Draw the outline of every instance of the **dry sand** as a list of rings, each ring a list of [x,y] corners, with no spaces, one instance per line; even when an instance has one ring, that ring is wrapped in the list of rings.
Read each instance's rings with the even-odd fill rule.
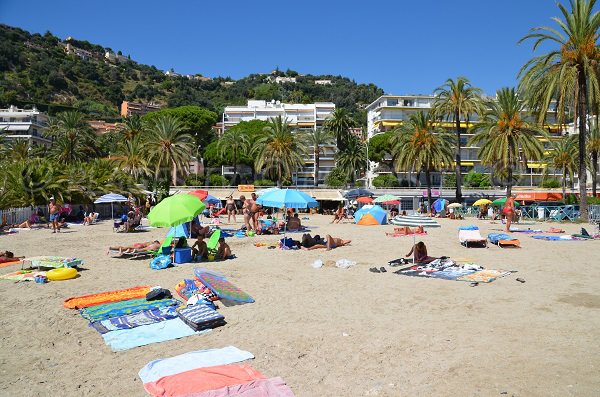
[[[485,221],[441,221],[442,226],[419,239],[425,241],[431,255],[471,260],[486,267],[519,271],[514,275],[472,288],[464,282],[405,277],[390,272],[378,275],[367,270],[403,255],[411,248],[412,237],[385,237],[394,226],[361,227],[351,224],[329,225],[329,217],[313,216],[305,223],[313,227],[313,232],[353,239],[352,245],[330,251],[284,251],[253,247],[255,241],[276,242],[276,235],[228,240],[238,259],[205,266],[225,273],[231,281],[254,297],[257,303],[220,309],[229,324],[210,333],[114,353],[76,311],[64,309],[61,302],[67,297],[154,283],[173,290],[177,282],[192,275],[193,264],[157,271],[149,269],[147,260],[112,259],[104,254],[109,245],[163,238],[165,228],[127,235],[113,233],[109,222],[87,227],[77,226],[56,235],[46,230],[24,232],[0,237],[0,250],[9,249],[22,256],[51,255],[78,256],[86,261],[79,279],[41,284],[0,281],[1,314],[0,319],[0,396],[146,396],[136,372],[149,361],[194,350],[234,345],[257,356],[251,364],[267,376],[282,376],[299,396],[600,396],[600,278],[599,241],[550,242],[519,235],[524,248],[515,250],[463,248],[457,241],[457,226],[478,223],[484,235],[503,226]],[[345,258],[359,262],[351,269],[326,268],[314,269],[309,265],[318,257],[324,261]],[[569,233],[577,232],[582,225],[562,224]],[[551,224],[533,224],[520,227],[549,228]],[[18,265],[0,269],[1,274],[19,269]],[[524,284],[514,281],[518,277],[527,280]]]

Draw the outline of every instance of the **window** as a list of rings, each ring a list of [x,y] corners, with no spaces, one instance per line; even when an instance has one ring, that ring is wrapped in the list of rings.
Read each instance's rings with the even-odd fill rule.
[[[411,107],[413,106],[413,101],[411,100],[404,100],[403,103],[404,106]]]
[[[387,102],[387,106],[397,106],[398,104],[398,100],[396,99],[388,99]]]

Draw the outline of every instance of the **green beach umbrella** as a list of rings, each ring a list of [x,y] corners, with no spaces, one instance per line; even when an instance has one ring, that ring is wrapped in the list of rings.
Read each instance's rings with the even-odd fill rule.
[[[508,198],[504,197],[503,198],[497,199],[492,202],[493,205],[499,206],[503,206]],[[519,206],[520,205],[515,199],[514,204],[515,206]]]
[[[206,208],[204,204],[198,197],[188,194],[177,194],[163,200],[152,209],[148,215],[149,220],[151,225],[157,227],[172,227],[191,221]]]
[[[391,201],[399,201],[401,197],[389,194],[385,194],[373,200],[374,203],[381,203]]]

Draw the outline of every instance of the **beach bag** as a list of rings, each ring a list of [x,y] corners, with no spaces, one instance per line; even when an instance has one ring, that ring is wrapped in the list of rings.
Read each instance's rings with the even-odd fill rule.
[[[152,290],[146,294],[146,300],[148,301],[164,299],[168,299],[172,298],[172,294],[171,293],[168,289],[161,288],[157,288]]]
[[[172,262],[170,257],[165,255],[159,255],[151,261],[150,266],[151,269],[158,270],[164,269],[170,266]]]

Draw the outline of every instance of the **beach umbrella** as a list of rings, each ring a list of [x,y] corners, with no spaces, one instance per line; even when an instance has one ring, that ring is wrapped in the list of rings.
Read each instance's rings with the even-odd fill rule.
[[[186,193],[197,197],[202,201],[204,201],[209,195],[208,191],[199,189]]]
[[[365,204],[369,204],[373,202],[373,199],[369,197],[360,197],[354,201]]]
[[[282,190],[276,187],[271,187],[273,188],[269,188],[261,190],[257,192],[257,195],[260,196],[264,194],[279,190]]]
[[[389,194],[385,194],[373,200],[374,203],[386,203],[392,201],[399,201],[401,197]]]
[[[212,195],[208,194],[202,201],[207,204],[218,205],[222,204],[221,203],[221,200]]]
[[[111,204],[111,219],[114,219],[114,203],[119,202],[127,202],[129,198],[127,198],[122,195],[118,194],[109,193],[100,197],[94,201],[94,204],[98,204],[109,203]]]
[[[429,227],[440,227],[440,224],[432,218],[423,216],[414,215],[404,216],[399,215],[395,217],[389,222],[398,226],[405,226],[414,227],[418,226]]]
[[[461,208],[462,206],[462,204],[458,203],[452,203],[448,205],[448,208]]]
[[[172,227],[171,228],[167,234],[167,237],[173,237],[178,238],[183,237],[188,238],[191,236],[189,230],[187,222],[179,225]]]
[[[378,203],[380,204],[387,205],[400,205],[401,203],[401,201],[399,200],[392,200],[388,201]]]
[[[264,194],[257,199],[257,203],[266,207],[283,208],[313,208],[318,206],[318,202],[313,198],[307,194],[301,191],[292,189],[278,189]]]
[[[448,200],[444,199],[438,199],[433,203],[432,207],[436,210],[434,211],[438,212],[442,211],[448,202]]]
[[[377,205],[365,205],[359,210],[354,214],[355,223],[359,225],[383,225],[387,223],[387,215],[386,211]]]
[[[508,198],[504,197],[503,198],[497,199],[492,202],[493,205],[499,206],[503,206]],[[516,201],[514,201],[514,205],[517,206],[521,205]]]
[[[188,194],[177,194],[163,200],[152,209],[148,215],[148,219],[152,226],[161,227],[171,227],[179,225],[183,223],[191,221],[206,208],[205,204],[196,196]]]
[[[363,188],[357,188],[359,189],[354,189],[349,191],[345,193],[343,197],[347,199],[355,199],[359,197],[366,197],[364,196],[372,197],[374,194],[368,190]]]
[[[488,205],[492,203],[492,201],[484,198],[485,199],[479,199],[473,203],[473,206],[479,206]]]

